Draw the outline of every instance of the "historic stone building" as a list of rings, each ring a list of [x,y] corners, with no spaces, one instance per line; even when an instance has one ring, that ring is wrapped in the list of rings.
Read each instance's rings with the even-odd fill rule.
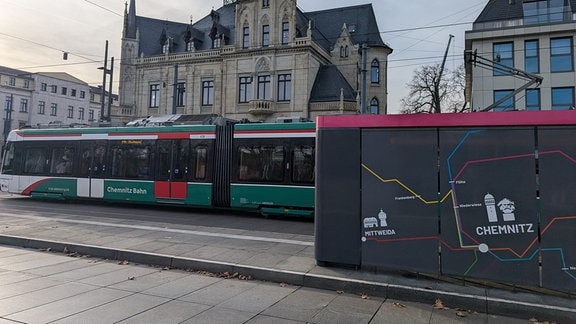
[[[132,0],[126,9],[122,42],[119,95],[120,108],[113,111],[113,118],[129,119],[170,114],[215,114],[234,119],[248,119],[254,121],[275,121],[281,118],[297,118],[312,119],[321,114],[354,114],[359,112],[385,114],[387,110],[387,62],[392,49],[382,41],[371,4],[304,13],[296,6],[296,0],[224,0],[223,7],[211,11],[206,17],[194,22],[182,23],[136,16],[136,0]]]

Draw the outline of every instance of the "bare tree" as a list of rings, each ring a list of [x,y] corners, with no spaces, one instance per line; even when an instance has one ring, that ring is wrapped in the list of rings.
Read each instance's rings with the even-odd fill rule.
[[[465,109],[465,100],[464,96],[465,82],[465,75],[464,66],[462,65],[453,71],[445,70],[439,83],[438,80],[441,68],[440,64],[431,66],[431,65],[421,67],[415,71],[412,81],[407,84],[409,90],[409,94],[401,100],[403,108],[401,112],[406,114],[411,113],[431,113],[454,112],[463,112]]]

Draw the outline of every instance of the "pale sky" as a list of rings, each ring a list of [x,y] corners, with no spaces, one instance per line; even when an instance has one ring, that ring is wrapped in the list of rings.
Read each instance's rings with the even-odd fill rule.
[[[105,42],[109,40],[109,57],[115,57],[115,84],[117,85],[125,0],[0,0],[0,65],[32,72],[66,72],[94,86],[102,84],[102,71],[96,68],[103,65]],[[372,2],[365,0],[299,0],[298,7],[305,12],[372,3],[382,38],[394,51],[389,57],[388,78],[389,84],[388,113],[398,113],[401,108],[400,100],[407,95],[406,85],[420,66],[441,63],[451,33],[455,36],[450,47],[445,68],[452,70],[463,63],[464,32],[471,29],[472,24],[489,0],[380,0]],[[136,15],[186,23],[190,21],[190,15],[196,21],[208,15],[211,9],[222,7],[222,0],[136,0]],[[63,60],[63,52],[69,52],[68,60]]]

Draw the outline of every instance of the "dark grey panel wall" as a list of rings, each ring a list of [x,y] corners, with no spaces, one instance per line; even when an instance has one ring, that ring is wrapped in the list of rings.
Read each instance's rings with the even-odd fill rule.
[[[438,250],[437,241],[439,221],[437,207],[437,176],[438,172],[437,157],[437,129],[405,129],[401,130],[366,130],[362,132],[362,250],[362,266],[396,268],[400,263],[405,270],[434,273],[438,271]]]
[[[516,128],[504,129],[498,128],[472,129],[440,129],[440,175],[441,192],[447,195],[441,206],[442,242],[442,253],[441,264],[443,273],[468,277],[489,279],[536,286],[538,282],[538,228],[536,203],[535,142],[534,131],[530,128]]]
[[[440,128],[413,129],[339,129],[320,132],[318,139],[316,241],[316,257],[319,263],[347,264],[379,269],[392,269],[444,274],[556,289],[576,293],[576,144],[576,127]]]
[[[360,129],[340,129],[338,130],[324,130],[319,132],[317,138],[317,161],[315,221],[315,257],[319,264],[341,264],[355,266],[360,266],[360,168],[361,157],[360,150]]]
[[[576,128],[550,128],[540,128],[538,132],[540,196],[541,208],[540,222],[541,234],[542,268],[543,286],[563,290],[576,291],[576,146],[573,142],[576,138]]]

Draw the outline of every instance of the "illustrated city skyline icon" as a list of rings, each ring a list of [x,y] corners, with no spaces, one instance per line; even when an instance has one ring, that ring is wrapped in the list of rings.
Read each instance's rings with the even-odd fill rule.
[[[511,200],[507,198],[504,198],[497,203],[495,198],[491,193],[487,193],[484,198],[485,207],[487,212],[488,220],[491,223],[498,222],[498,214],[496,208],[497,206],[502,213],[503,221],[515,221],[515,213],[514,215],[515,207],[515,203]]]

